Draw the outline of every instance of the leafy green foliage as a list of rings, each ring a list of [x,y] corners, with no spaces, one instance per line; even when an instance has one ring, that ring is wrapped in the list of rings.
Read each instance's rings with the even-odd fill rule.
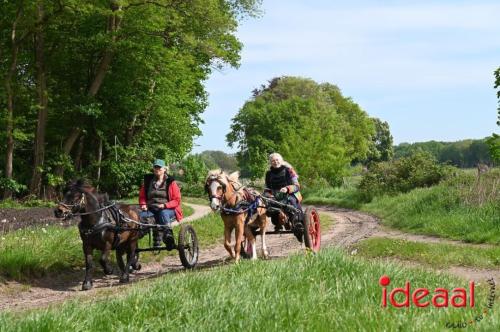
[[[208,150],[201,153],[200,152],[200,156],[203,160],[207,166],[207,167],[211,169],[215,169],[219,168],[229,173],[238,170],[237,160],[235,156],[231,154],[228,154],[222,151],[212,151]]]
[[[297,77],[279,77],[271,80],[268,85],[255,90],[251,99],[247,101],[232,120],[231,131],[226,137],[230,146],[239,146],[237,157],[243,176],[254,178],[261,177],[267,166],[267,155],[272,152],[278,152],[298,170],[302,182],[307,183],[322,178],[331,184],[339,184],[345,167],[354,159],[364,159],[367,155],[375,131],[373,123],[362,109],[349,98],[343,96],[338,87],[327,83],[319,84],[309,79]]]
[[[118,1],[111,0],[83,2],[74,0],[52,1],[41,0],[37,2],[3,1],[0,16],[0,77],[3,81],[10,67],[13,46],[11,41],[12,27],[18,12],[17,31],[19,38],[18,71],[11,83],[15,92],[14,133],[15,146],[13,172],[16,182],[25,185],[29,183],[33,170],[33,140],[37,124],[37,112],[40,108],[37,98],[37,69],[34,55],[34,28],[41,27],[44,38],[44,63],[47,78],[48,116],[44,146],[46,150],[44,164],[39,166],[44,187],[56,187],[69,178],[82,176],[95,180],[99,172],[101,189],[119,195],[133,191],[154,158],[163,158],[171,162],[180,160],[191,150],[194,138],[200,134],[201,114],[207,106],[207,96],[203,83],[213,70],[228,66],[238,67],[242,45],[236,36],[239,19],[259,16],[260,0]],[[0,108],[5,109],[7,104],[5,83],[0,85]],[[36,22],[36,4],[44,5],[45,17],[41,22]],[[4,143],[0,148],[0,161],[5,162],[6,149]],[[7,120],[4,112],[0,112],[0,125],[3,129]],[[7,134],[1,129],[0,138],[4,142]],[[103,145],[102,156],[99,147]]]
[[[205,195],[204,184],[205,179],[209,169],[200,155],[189,155],[181,161],[177,167],[176,177],[180,182],[183,195],[195,197],[200,197]]]
[[[423,152],[419,152],[410,157],[402,158],[392,162],[383,162],[370,165],[369,172],[364,175],[359,185],[359,189],[366,201],[370,201],[374,196],[381,196],[385,194],[392,195],[399,193],[407,192],[415,188],[432,186],[438,183],[448,175],[450,174],[451,168],[438,164],[431,154]]]
[[[180,164],[180,168],[183,170],[183,178],[182,176],[183,181],[192,184],[198,183],[202,183],[205,179],[208,172],[208,168],[201,157],[197,155],[190,155],[184,158]]]
[[[0,177],[0,190],[6,190],[6,189],[11,191],[14,193],[20,193],[26,190],[28,186],[19,183],[13,179],[3,178],[5,177]]]
[[[366,162],[376,161],[375,162],[383,161],[387,161],[391,160],[394,154],[393,145],[393,138],[390,132],[389,125],[387,122],[384,122],[377,118],[373,118],[372,120],[375,126],[375,134],[372,139],[373,144],[370,148],[369,155]]]
[[[485,139],[477,140],[469,140],[471,139],[454,142],[442,142],[432,141],[415,143],[411,144],[407,143],[402,143],[394,147],[394,158],[398,159],[404,157],[408,157],[415,153],[422,151],[430,153],[440,162],[445,163],[449,163],[455,166],[463,168],[469,168],[474,167],[479,163],[483,163],[490,164],[492,160],[489,151],[488,145]]]
[[[492,136],[487,139],[487,143],[489,147],[491,156],[493,160],[497,161],[495,162],[500,162],[500,135],[493,133]],[[494,88],[497,89],[497,97],[499,101],[498,116],[498,118],[497,125],[500,126],[500,66],[495,72],[494,74],[496,79],[495,81]]]

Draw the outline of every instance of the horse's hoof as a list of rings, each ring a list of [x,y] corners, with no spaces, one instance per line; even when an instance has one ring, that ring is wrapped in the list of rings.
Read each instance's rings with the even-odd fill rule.
[[[109,275],[113,274],[113,268],[106,268],[105,270],[104,268],[104,273],[105,275]]]
[[[143,266],[139,263],[135,264],[132,264],[129,269],[129,272],[132,273],[136,271],[139,271],[142,267]]]
[[[92,283],[90,282],[84,282],[82,285],[82,291],[90,290],[92,287]]]
[[[126,277],[121,277],[119,280],[120,283],[127,283],[129,282],[129,278],[128,276]]]

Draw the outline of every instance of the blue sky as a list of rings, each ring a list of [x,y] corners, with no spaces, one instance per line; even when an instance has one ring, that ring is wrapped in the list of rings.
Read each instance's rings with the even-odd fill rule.
[[[237,34],[244,46],[239,69],[227,68],[220,72],[214,72],[206,83],[210,104],[203,116],[205,123],[201,127],[203,135],[196,140],[193,152],[208,150],[237,151],[228,147],[224,137],[230,130],[231,119],[250,97],[252,90],[276,76],[289,75],[308,77],[318,82],[329,82],[336,85],[363,108],[370,116],[377,117],[389,123],[395,143],[433,140],[450,141],[468,138],[482,138],[498,130],[495,124],[497,103],[493,82],[493,71],[500,66],[500,1],[372,1],[264,0],[262,17],[255,19],[247,19],[241,24]]]

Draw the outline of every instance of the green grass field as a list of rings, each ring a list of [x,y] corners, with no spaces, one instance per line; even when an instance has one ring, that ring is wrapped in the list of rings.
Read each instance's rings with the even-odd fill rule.
[[[437,268],[453,266],[459,266],[483,268],[496,269],[500,268],[500,247],[494,247],[480,248],[469,245],[460,245],[433,243],[422,243],[397,239],[379,238],[370,238],[358,243],[355,247],[358,249],[358,254],[364,257],[371,258],[386,257],[412,261],[422,263]]]
[[[41,228],[27,228],[4,234],[0,236],[0,275],[6,278],[17,280],[26,280],[52,273],[83,267],[84,263],[80,238],[77,227],[62,228],[57,226],[49,226]],[[211,214],[190,223],[195,227],[201,247],[215,244],[223,235],[223,226],[219,216]],[[159,254],[141,254],[141,261],[147,262],[161,260],[168,254],[177,256],[177,251],[172,251]],[[146,236],[140,240],[140,247],[149,247],[149,237]],[[95,255],[96,262],[100,254],[96,250]],[[114,260],[114,253],[111,258]]]
[[[303,204],[320,205],[334,205],[336,206],[354,209],[359,209],[363,204],[360,200],[360,196],[357,190],[353,187],[342,187],[338,188],[316,188],[308,190],[304,190],[304,197]]]
[[[55,225],[41,228],[27,228],[4,234],[0,234],[0,278],[11,279],[21,281],[25,281],[45,275],[57,273],[67,270],[77,269],[84,266],[84,258],[82,252],[81,241],[76,227],[62,228]],[[191,222],[196,231],[201,249],[216,245],[222,245],[223,231],[223,223],[219,214],[211,213],[206,216]],[[167,255],[178,255],[176,250],[168,252],[164,251],[156,254],[150,253],[141,253],[141,262],[161,261]],[[326,215],[320,214],[323,232],[332,226],[333,221]],[[150,239],[147,235],[139,241],[140,248],[151,247]],[[94,256],[96,264],[100,255],[99,251],[95,251]],[[174,228],[174,232],[176,237],[178,228]],[[101,271],[97,263],[96,271]],[[110,256],[114,263],[114,254]]]
[[[237,265],[232,264],[207,270],[169,274],[154,280],[143,281],[126,288],[121,288],[102,299],[74,300],[52,308],[21,313],[0,313],[0,331],[167,331],[171,330],[194,331],[233,331],[238,330],[261,331],[279,330],[294,331],[426,331],[445,330],[448,322],[469,322],[482,314],[482,319],[473,326],[474,330],[492,331],[500,329],[500,311],[497,307],[484,313],[487,303],[487,284],[476,286],[475,308],[403,308],[381,307],[382,288],[377,282],[382,275],[389,275],[392,281],[388,291],[395,287],[402,287],[407,279],[413,288],[426,287],[432,291],[437,287],[451,288],[468,286],[466,281],[437,275],[418,269],[407,269],[396,265],[375,263],[345,256],[342,252],[334,249],[327,249],[316,255],[301,253],[285,259],[269,261],[244,261]]]

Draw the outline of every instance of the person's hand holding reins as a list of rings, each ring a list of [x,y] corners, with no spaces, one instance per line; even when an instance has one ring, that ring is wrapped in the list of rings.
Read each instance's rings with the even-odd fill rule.
[[[154,204],[150,204],[150,208],[156,209],[157,210],[161,210],[165,208],[165,204],[163,203],[152,203]]]
[[[288,188],[286,187],[284,187],[280,189],[280,192],[283,193],[288,193]]]

